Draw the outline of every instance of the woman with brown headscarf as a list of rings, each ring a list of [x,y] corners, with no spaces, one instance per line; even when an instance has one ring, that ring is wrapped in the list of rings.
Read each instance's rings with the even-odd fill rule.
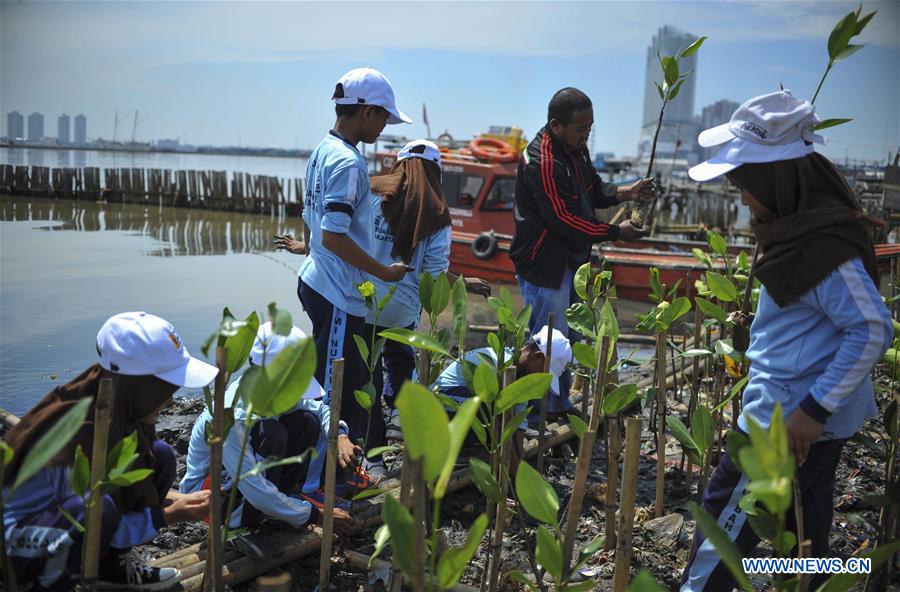
[[[874,250],[867,228],[879,223],[866,215],[835,165],[813,150],[813,142],[824,142],[813,129],[819,120],[809,102],[796,99],[787,90],[752,98],[735,111],[730,122],[700,133],[701,146],[722,146],[715,157],[690,169],[692,179],[703,182],[724,174],[741,190],[743,202],[749,206],[760,255],[754,269],[762,286],[746,355],[752,361],[737,427],[747,433],[751,421],[768,430],[775,409],[780,406],[786,419],[787,442],[798,464],[796,475],[803,507],[804,535],[812,541],[811,557],[829,557],[833,484],[843,445],[876,410],[871,371],[888,346],[892,335],[891,318],[879,295]],[[703,508],[729,527],[729,535],[746,557],[760,541],[739,504],[749,482],[726,453],[709,482],[703,499]],[[682,591],[730,590],[736,584],[713,546],[698,530],[695,535],[693,556],[684,573]],[[788,530],[796,530],[794,510],[788,510]],[[812,576],[810,588],[818,588],[826,574]]]
[[[166,590],[180,581],[179,570],[147,566],[132,550],[132,546],[149,542],[164,525],[200,519],[209,512],[209,491],[185,496],[171,490],[176,467],[173,449],[156,437],[154,424],[161,410],[168,406],[179,387],[199,388],[210,384],[218,369],[190,356],[173,326],[163,319],[141,312],[123,313],[110,318],[99,331],[96,346],[100,360],[69,383],[55,388],[8,433],[4,441],[15,451],[14,460],[6,473],[4,522],[7,548],[20,584],[34,583],[38,590],[71,590],[80,574],[82,536],[68,520],[65,513],[84,523],[86,502],[72,490],[71,468],[78,445],[91,458],[94,430],[94,402],[80,431],[47,465],[9,496],[6,489],[16,480],[22,458],[64,414],[84,397],[96,398],[101,378],[112,377],[114,384],[107,449],[136,432],[138,458],[131,469],[153,469],[151,477],[103,496],[99,588],[125,590]]]

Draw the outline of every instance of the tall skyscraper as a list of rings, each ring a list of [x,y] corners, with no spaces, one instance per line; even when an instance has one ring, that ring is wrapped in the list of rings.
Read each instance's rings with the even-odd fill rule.
[[[7,121],[7,135],[10,139],[25,138],[24,125],[24,118],[22,114],[17,111],[8,112]]]
[[[34,112],[28,116],[27,133],[27,139],[30,141],[40,141],[44,135],[44,119],[42,113]]]
[[[696,161],[698,157],[696,146],[697,123],[694,114],[695,83],[697,74],[697,53],[689,57],[679,60],[680,72],[692,71],[681,86],[678,96],[667,104],[657,144],[657,158],[661,163],[667,159],[671,162],[675,159],[686,159],[690,162]],[[645,163],[649,160],[653,138],[657,125],[662,101],[654,83],[662,81],[663,76],[658,56],[672,56],[677,52],[686,48],[697,39],[693,34],[682,32],[673,26],[667,25],[659,29],[647,51],[643,113],[638,151],[639,159]]]
[[[82,146],[87,144],[86,123],[86,117],[82,114],[78,114],[74,119],[74,141],[76,145]]]
[[[729,121],[734,111],[739,107],[739,103],[723,99],[703,108],[700,118],[701,130],[708,129]],[[711,157],[717,153],[718,147],[701,148],[701,158],[705,160]]]
[[[70,143],[70,117],[64,113],[58,117],[58,142],[61,144],[66,144]]]

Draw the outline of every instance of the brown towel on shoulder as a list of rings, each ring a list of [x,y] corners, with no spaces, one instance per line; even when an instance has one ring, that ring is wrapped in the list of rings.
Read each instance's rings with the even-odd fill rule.
[[[412,158],[397,161],[389,174],[371,177],[371,190],[382,197],[381,208],[394,240],[391,255],[409,265],[416,246],[435,232],[451,225],[451,217],[441,189],[441,176],[440,169],[436,164],[421,158]]]

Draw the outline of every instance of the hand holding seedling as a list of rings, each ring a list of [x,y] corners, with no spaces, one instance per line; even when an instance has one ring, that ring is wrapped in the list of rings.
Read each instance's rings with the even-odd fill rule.
[[[620,232],[619,236],[619,240],[629,242],[638,240],[649,235],[649,231],[637,225],[631,220],[627,220],[619,224],[619,228]]]
[[[788,438],[789,449],[796,458],[798,465],[802,465],[807,457],[811,445],[817,441],[824,431],[824,424],[818,422],[805,413],[802,409],[798,407],[791,414],[786,423],[786,427]]]
[[[643,178],[629,185],[619,186],[617,194],[617,198],[620,203],[631,201],[639,203],[644,203],[653,197],[657,189],[655,179],[651,178]]]
[[[294,254],[309,255],[309,247],[307,243],[296,239],[290,234],[286,234],[284,235],[274,235],[274,244],[277,249],[282,249]]]
[[[478,278],[468,277],[464,278],[466,290],[469,293],[476,294],[486,298],[491,295],[491,289],[489,284],[485,280]]]
[[[338,455],[338,462],[341,469],[344,469],[355,464],[355,459],[357,456],[361,457],[364,453],[362,448],[351,441],[348,436],[342,434],[338,439],[337,447]]]

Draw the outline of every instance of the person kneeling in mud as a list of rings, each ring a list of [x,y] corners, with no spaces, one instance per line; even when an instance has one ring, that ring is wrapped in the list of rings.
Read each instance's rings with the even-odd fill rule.
[[[133,433],[137,434],[136,460],[130,470],[153,469],[151,477],[102,496],[102,514],[98,589],[131,590],[166,590],[178,584],[181,576],[177,569],[148,566],[133,547],[152,541],[162,527],[180,522],[200,520],[209,514],[209,491],[183,495],[170,489],[175,479],[176,461],[172,447],[156,438],[155,425],[159,413],[171,403],[173,394],[181,387],[200,388],[210,384],[218,372],[217,368],[190,356],[173,326],[162,318],[142,312],[129,312],[110,317],[99,331],[96,346],[100,361],[66,384],[56,387],[22,418],[4,439],[16,455],[7,470],[2,494],[5,499],[4,518],[7,548],[19,587],[57,591],[73,590],[81,573],[83,534],[69,519],[69,515],[84,525],[86,518],[85,500],[74,492],[72,467],[78,445],[90,459],[93,451],[95,406],[101,379],[112,378],[114,387],[108,431],[108,450]],[[8,489],[15,481],[23,459],[75,404],[86,397],[92,400],[85,422],[70,442],[37,473],[23,483],[10,497]]]
[[[229,527],[234,528],[280,523],[297,529],[311,523],[320,524],[324,500],[320,487],[322,468],[325,459],[330,410],[321,400],[325,392],[313,377],[310,384],[294,408],[279,416],[258,420],[252,428],[240,471],[244,474],[264,459],[298,456],[313,449],[318,452],[315,461],[308,454],[302,462],[269,468],[265,473],[241,478],[238,485],[238,502],[230,518]],[[179,489],[185,493],[207,489],[209,485],[210,453],[205,434],[205,425],[213,420],[208,408],[200,414],[192,430],[186,461],[186,472]],[[225,406],[234,408],[234,423],[223,446],[223,488],[228,492],[232,489],[240,458],[247,414],[243,401],[235,399],[243,376],[229,384],[225,394]],[[250,354],[250,366],[266,366],[287,346],[306,338],[305,334],[295,326],[287,336],[273,334],[271,322],[260,326]],[[338,460],[341,468],[353,468],[356,456],[362,451],[349,441],[346,424],[341,423],[338,445]],[[335,531],[342,535],[350,535],[353,525],[348,503],[341,500],[334,512]]]
[[[550,389],[553,395],[559,393],[561,376],[572,359],[571,345],[567,337],[557,329],[550,331],[546,325],[533,335],[517,353],[513,348],[507,348],[504,355],[515,358],[516,380],[530,374],[544,372],[545,361],[548,341],[552,340],[551,356],[549,371],[552,376]],[[466,383],[461,363],[454,360],[438,377],[431,389],[459,404],[473,395]],[[485,358],[490,359],[496,369],[497,357],[492,348],[485,347],[467,351],[463,357],[464,363],[469,363],[475,366],[486,362]],[[527,421],[523,420],[513,439],[514,444],[510,470],[513,475],[522,451],[525,431],[528,427]],[[527,405],[521,404],[512,409],[514,414],[522,411]],[[474,444],[471,434],[467,440],[466,445]],[[454,410],[448,406],[449,411]]]

